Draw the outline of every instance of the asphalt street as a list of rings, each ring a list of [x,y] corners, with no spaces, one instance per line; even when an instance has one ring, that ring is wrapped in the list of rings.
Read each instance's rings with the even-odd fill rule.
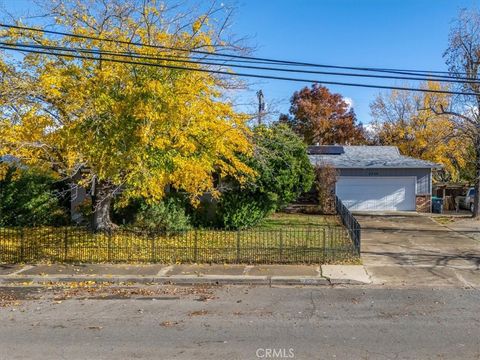
[[[0,288],[0,359],[314,359],[480,359],[480,291],[471,288],[453,287],[389,288],[380,286],[318,287],[293,287],[273,288],[265,286],[183,287],[160,286],[122,287],[92,287],[88,284],[59,286]]]

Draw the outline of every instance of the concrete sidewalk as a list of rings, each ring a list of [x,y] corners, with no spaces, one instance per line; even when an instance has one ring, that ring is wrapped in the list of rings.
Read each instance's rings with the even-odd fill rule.
[[[5,285],[18,283],[73,282],[85,281],[121,283],[120,282],[187,285],[192,284],[245,284],[268,285],[319,285],[342,284],[369,284],[371,281],[364,267],[360,265],[258,265],[254,266],[248,265],[160,265],[86,264],[75,265],[65,264],[41,264],[37,265],[0,265],[0,283]]]

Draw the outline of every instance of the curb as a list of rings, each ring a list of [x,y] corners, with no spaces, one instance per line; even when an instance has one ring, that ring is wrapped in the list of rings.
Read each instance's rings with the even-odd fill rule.
[[[209,275],[199,276],[192,275],[188,276],[148,276],[143,277],[121,276],[74,276],[70,277],[52,276],[13,276],[5,275],[0,277],[0,285],[7,286],[12,286],[21,285],[25,286],[44,285],[49,282],[65,282],[63,283],[91,281],[98,283],[102,282],[119,284],[126,283],[149,284],[156,284],[161,285],[165,284],[180,285],[198,285],[202,284],[211,285],[266,285],[270,286],[275,285],[306,286],[310,285],[317,286],[326,286],[342,284],[358,284],[364,285],[366,284],[346,279],[338,280],[332,280],[322,277],[282,276],[238,276],[234,275],[226,276]]]
[[[333,285],[369,285],[373,282],[370,280],[369,282],[365,282],[357,280],[351,279],[339,279],[331,278],[327,280]]]

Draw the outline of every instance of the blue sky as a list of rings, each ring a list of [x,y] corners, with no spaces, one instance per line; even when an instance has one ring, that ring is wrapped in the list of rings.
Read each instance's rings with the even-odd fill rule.
[[[238,10],[233,21],[233,32],[239,36],[250,36],[249,44],[257,46],[254,56],[338,65],[442,70],[446,70],[442,54],[447,45],[448,33],[452,20],[461,8],[471,8],[480,4],[480,0],[236,0]],[[241,97],[244,102],[255,101],[255,91],[261,88],[264,92],[268,104],[275,103],[278,111],[287,112],[289,107],[289,99],[294,91],[308,84],[263,80],[252,86],[252,90]],[[328,86],[332,91],[337,92],[351,99],[359,120],[366,124],[370,121],[369,104],[380,90],[332,86]],[[355,78],[343,78],[321,75],[309,75],[308,78],[383,84],[395,84],[394,80],[367,80]],[[0,0],[1,4],[11,9],[20,10],[31,7],[32,0]]]
[[[234,26],[234,33],[254,35],[253,43],[259,45],[255,55],[261,57],[268,57],[337,65],[442,70],[446,70],[442,55],[447,45],[449,28],[452,20],[461,8],[470,8],[479,5],[479,0],[262,0],[242,0],[237,3],[239,7]],[[354,107],[360,121],[366,123],[370,122],[369,105],[379,91],[367,89],[329,86],[330,89],[352,99]],[[267,81],[257,86],[263,89],[267,102],[276,99],[280,101],[279,109],[285,112],[289,108],[288,100],[292,93],[303,86],[302,84],[272,81]],[[394,81],[367,80],[351,78],[340,78],[360,82],[394,84]],[[317,78],[327,80],[325,75],[313,75]]]

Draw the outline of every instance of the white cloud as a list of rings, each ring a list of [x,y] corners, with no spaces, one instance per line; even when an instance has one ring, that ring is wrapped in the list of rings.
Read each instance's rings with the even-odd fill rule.
[[[375,124],[371,123],[365,123],[367,124],[363,124],[363,128],[364,126],[365,131],[373,133],[373,132],[377,131],[377,126],[376,128]]]
[[[365,132],[366,138],[370,140],[374,140],[375,138],[375,136],[378,130],[378,127],[373,123],[365,123],[367,124],[363,124],[363,127]]]
[[[354,102],[352,98],[348,97],[344,97],[344,101],[348,104],[349,108],[349,110],[354,107]]]

